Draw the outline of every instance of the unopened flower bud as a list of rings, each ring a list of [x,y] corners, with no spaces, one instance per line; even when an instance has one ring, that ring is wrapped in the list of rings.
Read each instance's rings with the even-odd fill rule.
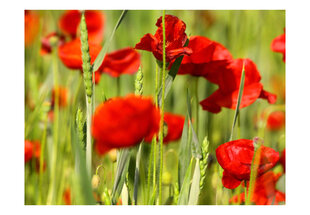
[[[92,187],[93,189],[97,189],[100,182],[100,178],[99,175],[93,175],[92,180]]]

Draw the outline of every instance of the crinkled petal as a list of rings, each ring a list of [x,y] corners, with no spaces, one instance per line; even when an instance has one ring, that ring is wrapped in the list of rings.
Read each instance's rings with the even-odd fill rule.
[[[269,102],[267,103],[273,104],[275,103],[277,99],[277,95],[274,94],[264,90],[262,90],[260,96],[259,94],[259,98],[265,99]]]
[[[135,45],[135,49],[143,50],[152,52],[154,50],[158,43],[157,39],[151,34],[149,33],[147,34],[146,34],[141,38],[140,42]]]

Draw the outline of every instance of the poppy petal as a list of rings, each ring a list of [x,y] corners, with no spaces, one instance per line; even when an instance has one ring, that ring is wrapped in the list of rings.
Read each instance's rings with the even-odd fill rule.
[[[223,186],[229,189],[234,189],[240,185],[241,181],[235,178],[226,171],[224,169],[222,180]]]
[[[267,103],[274,104],[276,102],[277,98],[277,97],[276,95],[271,93],[264,90],[262,90],[260,96],[259,94],[259,98],[265,99],[269,102]]]
[[[140,42],[135,45],[135,49],[145,50],[146,51],[150,51],[152,52],[156,46],[158,42],[157,39],[151,34],[149,33],[145,35],[141,38]]]

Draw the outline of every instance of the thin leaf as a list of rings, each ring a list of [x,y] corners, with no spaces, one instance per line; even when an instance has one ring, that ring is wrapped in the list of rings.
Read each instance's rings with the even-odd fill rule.
[[[186,205],[188,204],[190,188],[191,180],[192,166],[193,160],[192,158],[189,166],[188,166],[184,179],[181,189],[178,202],[178,205]]]
[[[104,45],[93,64],[93,72],[97,71],[102,63],[109,47],[116,31],[120,25],[125,16],[128,11],[127,10],[123,10],[122,13],[119,18],[118,21],[115,26],[110,36],[107,41],[106,41]]]
[[[179,188],[181,188],[183,183],[186,172],[187,169],[190,163],[191,156],[190,143],[188,140],[188,125],[187,120],[188,122],[188,118],[186,115],[186,117],[183,128],[182,134],[179,151],[178,173],[178,180]]]
[[[170,70],[167,76],[166,75],[165,86],[165,93],[164,98],[166,98],[171,88],[173,82],[176,76],[182,61],[184,56],[181,56],[177,58],[172,65]],[[157,98],[159,107],[161,106],[162,90],[163,86],[161,86],[158,93],[158,97]],[[184,46],[184,47],[188,46],[189,41],[188,38]]]
[[[192,184],[191,186],[189,198],[188,205],[197,205],[200,192],[200,167],[199,163],[200,159],[196,158],[196,161],[194,173],[192,180]]]
[[[121,193],[124,183],[126,175],[128,171],[128,169],[130,158],[130,149],[121,149],[120,151],[119,158],[117,162],[117,171],[115,177],[114,184],[112,192],[112,203],[115,204],[116,204],[117,200]]]
[[[77,133],[74,129],[72,125],[71,127],[72,141],[72,147],[75,153],[74,152],[75,160],[75,171],[76,181],[79,185],[80,191],[81,195],[79,196],[82,198],[78,199],[82,202],[77,202],[77,204],[80,204],[93,205],[96,203],[93,196],[91,182],[87,172],[85,158],[84,153],[82,153],[82,148]]]
[[[192,132],[192,148],[193,146],[192,152],[194,157],[200,159],[202,158],[201,151],[201,145],[198,140],[198,138],[196,132],[195,132],[191,121],[189,122]]]
[[[233,137],[233,133],[234,129],[237,119],[239,112],[239,108],[241,103],[243,91],[244,86],[245,72],[245,66],[243,62],[243,66],[242,71],[240,84],[239,89],[237,104],[234,117],[232,127],[231,133],[229,141],[231,141]]]
[[[139,184],[140,170],[140,164],[142,149],[142,142],[139,146],[139,147],[136,159],[136,167],[135,171],[134,186],[134,200],[136,206],[137,204],[138,188]]]
[[[123,186],[123,188],[121,193],[122,199],[122,205],[128,205],[129,200],[128,197],[129,193],[128,195],[128,189],[125,183]]]

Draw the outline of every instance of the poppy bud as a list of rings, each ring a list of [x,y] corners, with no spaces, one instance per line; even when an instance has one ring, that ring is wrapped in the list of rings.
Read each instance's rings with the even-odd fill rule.
[[[92,187],[93,189],[97,189],[100,182],[100,177],[97,175],[93,175],[91,183],[92,183]]]
[[[116,162],[117,158],[117,150],[115,149],[111,149],[113,150],[110,150],[108,154],[110,159],[112,162]]]

